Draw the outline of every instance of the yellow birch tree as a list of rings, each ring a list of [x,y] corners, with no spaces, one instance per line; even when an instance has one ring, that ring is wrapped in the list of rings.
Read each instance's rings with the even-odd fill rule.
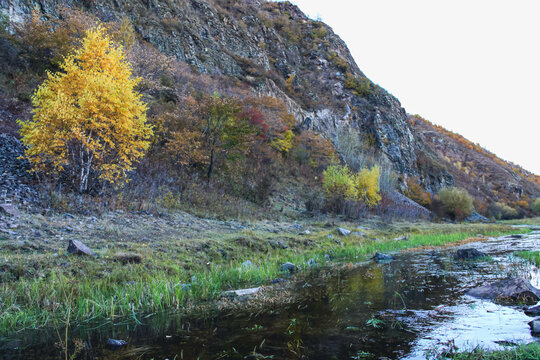
[[[125,60],[123,48],[114,44],[101,25],[87,31],[81,46],[64,59],[57,74],[48,73],[46,79],[33,96],[33,118],[27,121],[19,121],[23,143],[27,146],[26,155],[35,169],[55,174],[62,173],[68,174],[79,192],[87,192],[92,180],[101,179],[112,184],[123,185],[127,180],[127,173],[133,169],[135,163],[143,157],[150,144],[150,139],[153,134],[151,125],[146,122],[146,106],[138,93],[134,89],[140,79],[132,77],[131,65]]]

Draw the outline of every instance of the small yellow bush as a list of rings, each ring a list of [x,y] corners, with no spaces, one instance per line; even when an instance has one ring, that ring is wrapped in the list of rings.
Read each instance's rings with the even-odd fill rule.
[[[376,205],[381,201],[381,197],[379,193],[380,189],[379,186],[380,170],[378,166],[374,166],[369,170],[366,168],[362,169],[354,178],[355,185],[357,193],[356,195],[357,199],[365,203],[368,207],[372,207]]]

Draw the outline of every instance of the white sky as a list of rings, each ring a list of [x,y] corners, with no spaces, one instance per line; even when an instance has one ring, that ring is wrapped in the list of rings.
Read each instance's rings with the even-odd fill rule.
[[[346,42],[361,70],[372,80],[397,97],[409,113],[417,113],[431,121],[461,134],[470,140],[476,142],[505,159],[514,162],[540,175],[540,0],[291,0],[312,18],[320,17]]]

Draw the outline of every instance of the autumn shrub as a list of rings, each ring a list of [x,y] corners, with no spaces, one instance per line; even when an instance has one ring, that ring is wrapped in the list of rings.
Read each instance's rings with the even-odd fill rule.
[[[517,210],[504,203],[499,202],[489,204],[487,209],[488,215],[492,218],[499,220],[505,220],[518,218],[519,214]]]
[[[539,214],[540,214],[540,198],[538,198],[531,204],[531,208],[534,213]]]
[[[127,175],[149,147],[153,129],[146,122],[146,106],[134,89],[139,80],[132,77],[130,65],[125,61],[122,47],[114,45],[102,26],[87,31],[81,46],[63,60],[60,66],[61,72],[48,74],[47,79],[36,91],[32,100],[34,108],[33,118],[27,121],[20,121],[22,140],[27,147],[26,154],[36,171],[68,176],[77,191],[81,193],[86,192],[99,180],[122,186],[127,180]]]
[[[323,173],[323,188],[325,192],[327,208],[331,211],[336,212],[340,212],[349,214],[353,213],[366,212],[359,209],[365,207],[371,208],[380,202],[381,198],[379,191],[379,182],[380,170],[376,165],[370,169],[363,169],[357,173],[352,173],[346,165],[344,166],[334,164],[329,166]]]
[[[465,189],[457,188],[453,187],[451,188],[447,187],[442,189],[439,193],[440,200],[441,200],[448,215],[457,220],[462,220],[471,214],[473,210],[473,205],[472,198]]]
[[[418,178],[407,178],[406,180],[407,188],[403,192],[403,194],[412,200],[421,205],[428,208],[431,208],[432,202],[432,196],[430,192],[424,190],[420,184]]]

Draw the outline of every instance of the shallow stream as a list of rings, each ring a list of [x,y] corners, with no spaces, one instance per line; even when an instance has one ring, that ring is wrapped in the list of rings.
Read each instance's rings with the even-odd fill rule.
[[[338,273],[320,269],[295,285],[294,291],[299,300],[292,305],[277,307],[270,313],[256,315],[245,312],[228,313],[211,320],[186,319],[164,314],[141,319],[142,324],[135,326],[106,324],[82,327],[71,330],[73,338],[83,339],[78,359],[353,359],[425,359],[453,346],[463,350],[480,346],[490,349],[502,349],[506,346],[540,340],[532,336],[527,323],[533,319],[524,314],[520,306],[503,306],[464,295],[468,289],[505,277],[510,274],[528,277],[534,286],[540,287],[539,270],[511,254],[516,250],[540,250],[540,232],[534,232],[519,239],[504,237],[460,246],[464,248],[473,247],[487,254],[488,258],[476,261],[458,262],[452,258],[457,248],[398,253],[394,262],[382,263],[369,262]],[[0,359],[58,359],[62,352],[53,344],[58,338],[54,330],[26,332],[12,339],[0,341]],[[127,346],[115,351],[109,349],[104,345],[109,337],[128,340]]]

